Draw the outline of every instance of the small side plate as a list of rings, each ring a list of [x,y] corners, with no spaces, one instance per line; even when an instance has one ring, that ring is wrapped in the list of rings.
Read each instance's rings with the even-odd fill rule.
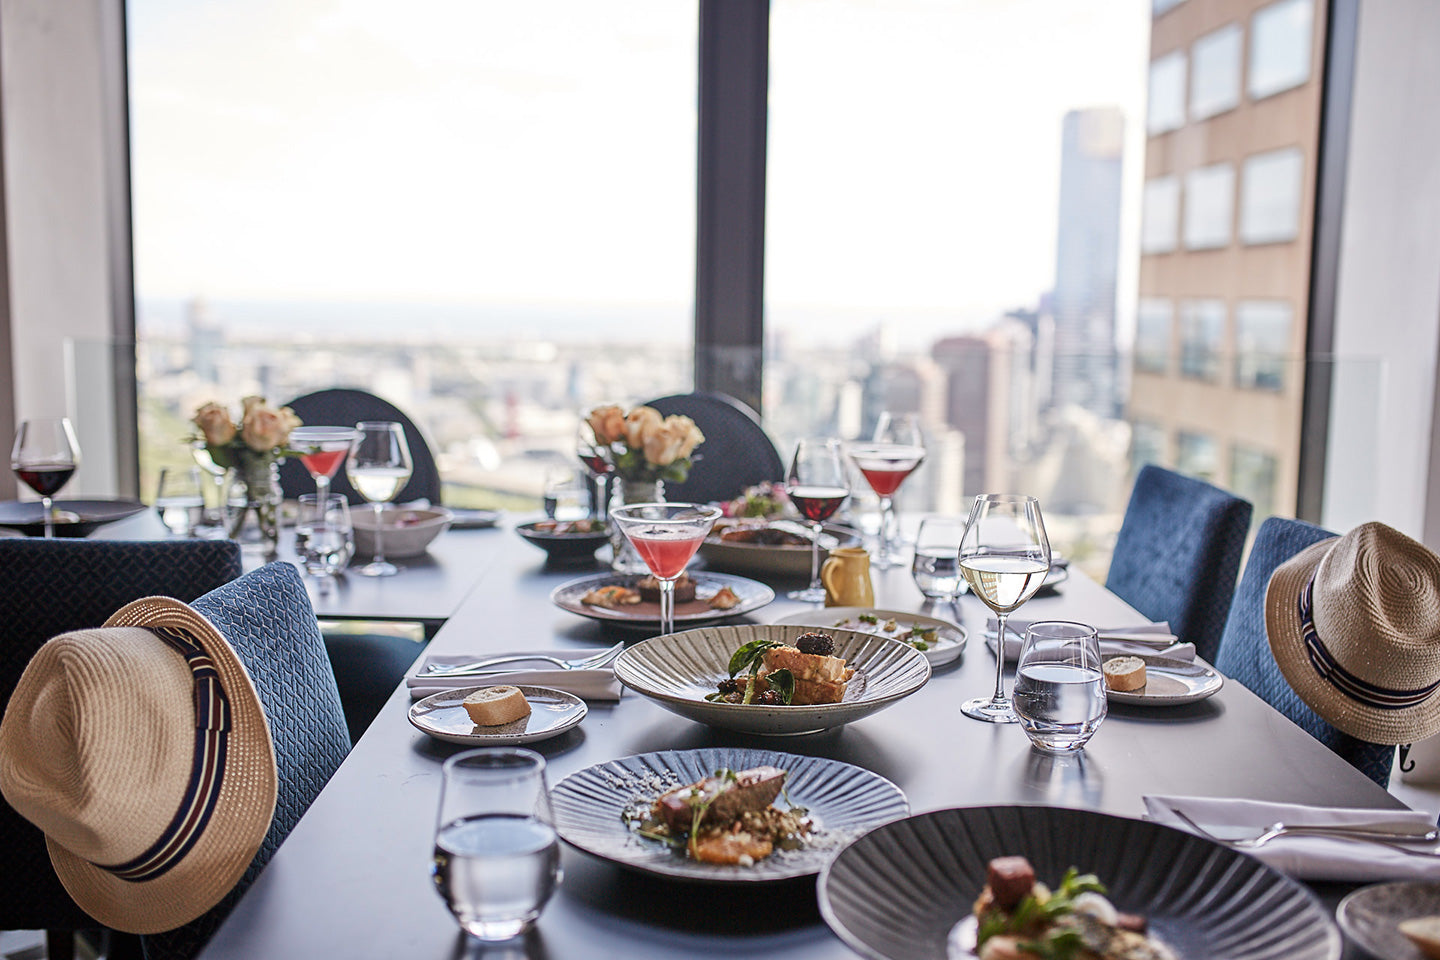
[[[1339,902],[1336,914],[1341,929],[1362,948],[1383,960],[1424,960],[1424,954],[1399,931],[1398,925],[1405,920],[1440,914],[1440,881],[1403,881],[1368,886],[1352,892]]]
[[[905,612],[859,607],[826,607],[807,610],[780,618],[775,623],[807,625],[822,628],[840,628],[895,639],[908,632],[911,624],[936,628],[935,640],[926,644],[926,649],[921,651],[933,667],[955,661],[964,650],[968,634],[965,627],[939,618]],[[861,622],[860,616],[873,616],[879,621],[875,624]],[[887,632],[883,627],[892,621],[898,625],[896,630]],[[900,640],[908,645],[915,646],[910,640]]]
[[[490,528],[496,526],[501,516],[501,511],[482,509],[446,507],[452,515],[451,529],[473,529]]]
[[[1171,706],[1192,703],[1208,698],[1220,690],[1225,678],[1200,658],[1190,661],[1151,655],[1139,655],[1146,664],[1146,685],[1138,690],[1130,691],[1106,690],[1107,698],[1111,702],[1144,706]]]
[[[408,713],[409,722],[427,735],[446,742],[469,746],[500,746],[525,744],[554,737],[580,723],[589,711],[585,702],[574,694],[545,687],[519,685],[530,705],[532,714],[511,723],[492,727],[474,725],[463,706],[464,699],[483,686],[474,686],[452,689],[426,697],[412,704]]]

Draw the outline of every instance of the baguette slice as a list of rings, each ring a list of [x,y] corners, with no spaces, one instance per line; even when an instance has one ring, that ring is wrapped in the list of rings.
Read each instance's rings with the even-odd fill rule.
[[[1105,661],[1102,667],[1105,683],[1109,689],[1122,692],[1138,690],[1144,687],[1147,682],[1145,661],[1136,656],[1121,656]]]
[[[498,685],[479,689],[465,698],[462,704],[474,724],[481,726],[496,726],[510,723],[530,714],[531,708],[523,693],[514,685]]]
[[[1413,943],[1426,957],[1440,959],[1440,916],[1433,915],[1408,919],[1398,925],[1399,931]]]

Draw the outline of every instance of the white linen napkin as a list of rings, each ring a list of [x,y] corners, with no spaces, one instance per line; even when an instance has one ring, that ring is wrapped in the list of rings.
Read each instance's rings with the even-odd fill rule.
[[[1224,837],[1239,833],[1236,828],[1252,829],[1255,835],[1277,821],[1293,825],[1358,825],[1379,823],[1412,825],[1418,830],[1436,826],[1433,817],[1426,811],[1382,809],[1347,809],[1225,798],[1144,796],[1147,819],[1193,833],[1193,829],[1173,813],[1177,807],[1202,826]],[[1241,849],[1298,880],[1364,882],[1409,879],[1440,879],[1440,856],[1409,855],[1374,844],[1320,837],[1280,836],[1254,849]],[[1414,844],[1417,851],[1436,847]]]
[[[462,687],[504,684],[543,686],[568,692],[587,700],[604,701],[620,700],[624,687],[616,678],[611,665],[596,669],[564,670],[543,661],[517,661],[497,667],[494,671],[457,677],[421,676],[421,672],[431,663],[455,664],[480,659],[480,655],[434,655],[425,657],[405,680],[413,700],[451,689]],[[576,650],[561,651],[528,651],[562,658],[576,656]]]
[[[1167,622],[1158,622],[1095,628],[1102,657],[1133,655],[1152,655],[1193,662],[1196,653],[1193,643],[1181,643],[1171,631]],[[1018,660],[1025,631],[1034,620],[1013,619],[1007,620],[1004,652],[1006,660]],[[986,644],[994,651],[998,621],[993,617],[986,620]]]

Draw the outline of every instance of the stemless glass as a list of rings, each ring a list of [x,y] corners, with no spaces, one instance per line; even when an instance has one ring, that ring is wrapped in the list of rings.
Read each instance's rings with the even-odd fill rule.
[[[849,449],[849,455],[879,499],[881,515],[879,542],[875,560],[875,568],[885,570],[903,561],[899,553],[893,496],[905,479],[921,465],[926,453],[918,419],[915,415],[884,412],[880,416],[871,441],[852,444]]]
[[[67,417],[24,420],[19,426],[12,450],[11,467],[18,477],[41,497],[45,538],[53,538],[53,497],[70,479],[80,462],[80,450],[71,422]]]
[[[721,514],[720,508],[696,503],[643,503],[614,508],[610,519],[616,523],[661,585],[660,613],[661,635],[672,633],[674,622],[674,584]]]
[[[323,498],[329,494],[332,479],[345,461],[349,450],[357,435],[355,428],[336,426],[312,426],[306,425],[292,429],[287,445],[298,453],[299,458],[316,484],[316,494]]]
[[[840,440],[832,437],[800,440],[786,477],[786,494],[812,528],[810,585],[786,594],[791,599],[815,603],[824,602],[826,594],[820,577],[820,543],[824,522],[834,515],[849,495],[849,485]]]
[[[1029,600],[1042,584],[1049,569],[1050,548],[1038,500],[1033,497],[1016,495],[989,494],[977,496],[970,512],[959,552],[960,568],[973,593],[995,613],[998,623],[995,688],[992,697],[971,699],[962,704],[962,712],[972,718],[995,723],[1013,723],[1019,719],[1004,692],[1003,679],[1004,652],[1003,643],[1008,615]]]
[[[937,516],[923,517],[917,532],[911,568],[913,580],[920,591],[927,599],[954,603],[964,585],[959,569],[959,549],[966,527],[965,521],[957,517]]]
[[[172,535],[192,537],[202,522],[205,507],[199,467],[161,468],[154,505],[162,522]]]
[[[218,464],[214,459],[204,439],[193,441],[190,446],[192,458],[197,465],[210,479],[212,487],[203,519],[205,527],[218,528],[222,535],[229,529],[229,519],[226,508],[230,495],[230,489],[233,479],[226,477],[231,468]]]
[[[308,573],[317,578],[321,593],[327,593],[336,575],[345,569],[354,553],[354,540],[353,527],[346,497],[338,494],[302,494],[297,499],[298,504],[295,531],[295,548]]]
[[[485,942],[516,938],[533,924],[561,879],[559,847],[545,774],[545,759],[533,751],[515,748],[484,748],[458,753],[444,762],[435,833],[432,878],[436,888],[465,932]]]
[[[366,576],[391,576],[399,571],[395,565],[385,560],[383,549],[383,504],[396,496],[409,480],[412,472],[412,461],[402,424],[390,421],[367,421],[356,424],[356,433],[346,461],[347,476],[354,489],[366,500],[373,504],[375,529],[373,560],[355,571]]]
[[[1022,727],[1035,748],[1052,753],[1071,753],[1082,748],[1094,734],[1107,712],[1107,702],[1096,630],[1089,625],[1065,621],[1038,621],[1027,629],[1018,661],[1012,702]]]

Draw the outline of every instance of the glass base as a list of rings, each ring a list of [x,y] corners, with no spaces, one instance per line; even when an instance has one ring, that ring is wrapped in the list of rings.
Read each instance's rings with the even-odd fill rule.
[[[814,585],[806,588],[791,591],[786,594],[788,599],[811,603],[823,603],[827,597],[823,586]]]
[[[388,561],[376,560],[357,568],[353,571],[364,576],[370,577],[393,576],[399,572],[399,568]]]
[[[992,723],[1019,723],[1019,718],[1015,713],[1011,704],[1008,700],[992,698],[973,698],[962,704],[962,713],[970,718]]]
[[[465,932],[475,939],[489,943],[501,942],[519,937],[527,931],[533,922],[532,918],[512,920],[498,920],[460,919],[460,925]]]

